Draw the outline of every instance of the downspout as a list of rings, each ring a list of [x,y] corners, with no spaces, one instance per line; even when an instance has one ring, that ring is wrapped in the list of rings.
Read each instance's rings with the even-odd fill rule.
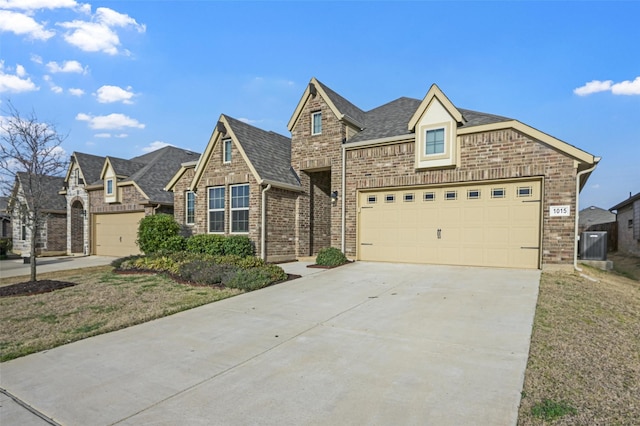
[[[153,208],[153,215],[156,215],[157,214],[157,210],[161,207],[161,205],[159,202],[157,206]]]
[[[342,209],[341,216],[341,251],[346,254],[346,203],[346,148],[343,142],[342,149],[342,191],[341,208]]]
[[[601,159],[601,157],[594,157],[594,165],[590,168],[577,173],[576,178],[576,193],[575,220],[574,239],[575,237],[574,246],[574,269],[582,273],[582,269],[578,267],[577,263],[578,245],[579,237],[578,233],[579,225],[579,203],[580,181],[581,176],[594,170]]]
[[[269,184],[262,190],[261,218],[261,245],[260,243],[261,249],[261,259],[266,261],[266,246],[265,248],[266,242],[266,192],[270,190],[273,185]]]

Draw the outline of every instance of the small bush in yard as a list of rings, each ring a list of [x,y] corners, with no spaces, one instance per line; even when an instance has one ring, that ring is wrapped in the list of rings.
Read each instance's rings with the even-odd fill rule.
[[[206,234],[198,234],[200,235],[195,235],[188,238],[186,244],[186,250],[193,253],[199,253],[219,256],[224,254],[223,247],[223,243],[225,239],[224,235]]]
[[[257,257],[251,256],[243,257],[235,255],[226,255],[222,256],[215,256],[212,258],[213,262],[220,264],[227,264],[239,267],[239,268],[246,269],[254,267],[260,267],[265,265],[265,262],[261,259]]]
[[[174,220],[173,216],[166,214],[157,214],[144,217],[140,222],[138,230],[138,238],[136,242],[142,251],[146,254],[168,249],[167,245],[170,240],[175,241],[174,237],[179,237],[180,225]]]
[[[197,260],[180,265],[177,275],[177,277],[185,281],[206,285],[225,285],[237,274],[237,268],[231,265],[217,264],[210,262],[201,260]]]
[[[339,249],[331,247],[320,249],[316,258],[316,264],[324,266],[338,266],[348,262],[348,260],[346,257]]]
[[[143,256],[139,255],[130,255],[132,256],[128,256],[116,259],[111,262],[111,266],[115,268],[116,269],[125,269],[123,266],[131,265],[133,260],[137,259]]]
[[[254,256],[255,252],[255,249],[249,238],[247,236],[235,235],[225,237],[223,244],[223,255],[234,255],[242,257]]]
[[[287,277],[286,273],[281,268],[276,265],[266,265],[264,266],[238,270],[234,277],[226,284],[227,287],[240,289],[246,291],[253,291],[267,286],[275,282],[285,280]]]

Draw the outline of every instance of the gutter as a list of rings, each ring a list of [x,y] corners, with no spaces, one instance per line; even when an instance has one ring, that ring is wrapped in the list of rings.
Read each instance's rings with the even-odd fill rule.
[[[577,173],[576,178],[576,204],[575,209],[576,213],[575,218],[575,223],[574,236],[575,240],[574,245],[574,260],[573,265],[575,270],[582,272],[582,269],[577,266],[578,243],[579,239],[578,231],[579,227],[579,203],[580,181],[581,176],[594,170],[601,159],[601,157],[594,157],[594,163],[592,167]]]
[[[266,192],[271,189],[272,185],[269,183],[262,191],[261,219],[262,222],[261,227],[261,259],[266,261],[266,249],[265,245],[266,241]]]

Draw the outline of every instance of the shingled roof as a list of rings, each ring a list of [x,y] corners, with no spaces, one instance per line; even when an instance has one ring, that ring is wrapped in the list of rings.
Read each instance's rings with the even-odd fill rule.
[[[365,117],[366,113],[349,101],[316,79],[315,81],[319,84],[326,94],[337,109],[348,118],[356,121],[361,124],[365,124]]]
[[[82,153],[78,152],[74,152],[73,155],[75,158],[81,171],[85,184],[91,184],[100,181],[100,176],[103,165],[104,165],[105,157]]]
[[[17,172],[16,177],[22,188],[29,210],[33,209],[32,199],[36,197],[41,201],[40,208],[47,211],[66,211],[66,201],[64,196],[57,193],[63,188],[64,182],[64,177],[41,175],[34,179],[30,179],[29,173],[25,172]]]
[[[137,170],[131,175],[121,182],[131,181],[136,183],[149,198],[150,202],[173,203],[173,193],[164,190],[165,185],[180,168],[182,163],[199,160],[200,154],[172,146],[167,146],[145,155],[133,158],[130,162]],[[116,173],[120,174],[117,168]]]
[[[240,144],[249,160],[258,174],[260,179],[268,180],[295,186],[300,186],[299,181],[291,166],[291,139],[272,131],[266,131],[250,125],[226,115],[222,115]]]

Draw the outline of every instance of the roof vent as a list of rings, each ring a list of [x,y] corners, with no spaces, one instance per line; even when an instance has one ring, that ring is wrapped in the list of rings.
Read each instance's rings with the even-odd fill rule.
[[[315,97],[317,93],[317,89],[315,85],[312,83],[310,83],[309,86],[309,90],[311,95]]]
[[[226,134],[226,129],[222,121],[219,121],[217,124],[217,128],[218,132],[222,134]]]

